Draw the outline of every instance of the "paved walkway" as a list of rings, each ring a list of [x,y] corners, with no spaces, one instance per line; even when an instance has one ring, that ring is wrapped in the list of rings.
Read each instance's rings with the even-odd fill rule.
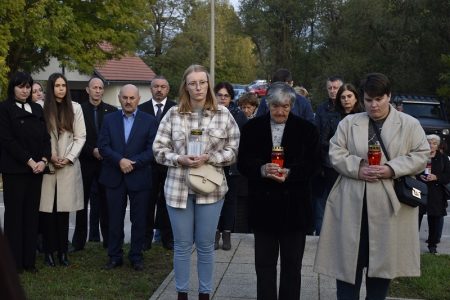
[[[215,288],[212,295],[212,300],[233,300],[256,299],[256,276],[254,268],[254,245],[253,235],[249,234],[232,234],[232,248],[230,251],[216,250],[215,281]],[[336,288],[334,279],[326,276],[315,273],[312,271],[314,261],[315,253],[318,241],[318,237],[307,236],[302,272],[302,280],[301,299],[308,300],[324,299],[323,300],[335,299]],[[174,284],[174,273],[172,271],[152,296],[149,300],[171,300],[176,299],[176,294]],[[196,252],[194,251],[192,257],[190,297],[197,300],[198,290],[196,270]],[[442,240],[438,247],[440,253],[450,254],[450,225],[446,222],[443,235]],[[421,237],[421,252],[428,252],[425,242],[427,235],[427,223],[425,217],[422,224]],[[361,299],[364,299],[365,295],[364,282],[361,291]]]
[[[256,299],[256,276],[254,266],[254,242],[252,234],[232,234],[232,248],[230,251],[216,250],[215,278],[214,289],[212,296],[212,300],[243,300]],[[305,251],[303,260],[301,300],[326,300],[335,299],[335,279],[323,275],[319,275],[312,270],[318,239],[318,237],[307,236]],[[176,294],[174,284],[174,273],[172,271],[152,296],[149,300],[171,300],[176,299]],[[438,252],[450,255],[450,207],[449,210],[449,216],[445,217],[443,234],[441,242],[438,246]],[[197,299],[198,292],[196,262],[196,253],[194,250],[192,257],[190,299]],[[428,229],[426,217],[424,215],[420,236],[422,253],[426,253],[428,250],[425,243],[428,233]],[[125,241],[129,241],[130,224],[127,210],[127,215],[125,219]],[[3,214],[4,210],[3,201],[3,193],[0,191],[0,225],[3,225]],[[71,213],[70,221],[69,240],[73,234],[74,224],[74,214]],[[364,283],[361,292],[361,300],[365,297]]]

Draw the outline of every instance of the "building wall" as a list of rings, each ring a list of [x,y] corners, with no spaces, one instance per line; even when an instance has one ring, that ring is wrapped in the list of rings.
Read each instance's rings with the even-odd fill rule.
[[[109,104],[120,108],[120,104],[118,98],[118,96],[120,89],[125,83],[121,84],[115,83],[105,86],[105,91],[103,99],[103,101]],[[141,99],[140,103],[143,103],[151,99],[152,95],[150,90],[149,85],[136,85],[138,88],[140,93]]]

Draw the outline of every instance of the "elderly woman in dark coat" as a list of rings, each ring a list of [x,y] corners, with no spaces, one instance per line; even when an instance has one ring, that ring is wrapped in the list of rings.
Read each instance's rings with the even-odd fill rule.
[[[426,136],[431,150],[430,155],[431,169],[427,172],[419,176],[421,180],[427,184],[428,190],[428,199],[426,208],[420,208],[419,213],[419,228],[421,223],[422,218],[425,213],[427,214],[427,218],[429,230],[427,242],[430,253],[435,254],[437,253],[437,245],[439,242],[439,236],[438,232],[439,225],[443,217],[447,214],[446,210],[447,206],[447,197],[445,193],[443,185],[444,185],[450,182],[450,162],[447,156],[439,151],[440,139],[438,135],[433,134]]]
[[[311,179],[320,164],[319,139],[318,132],[313,124],[292,114],[291,109],[295,99],[295,91],[287,84],[278,82],[271,85],[266,99],[269,107],[269,113],[251,120],[242,128],[238,159],[238,169],[249,180],[249,221],[255,237],[255,263],[257,278],[257,299],[277,299],[277,294],[280,299],[300,299],[302,259],[305,245],[306,229],[312,225],[313,216],[311,200]],[[277,146],[283,147],[285,159],[283,169],[271,162],[272,149]],[[279,252],[281,262],[279,295],[277,291],[277,263]]]

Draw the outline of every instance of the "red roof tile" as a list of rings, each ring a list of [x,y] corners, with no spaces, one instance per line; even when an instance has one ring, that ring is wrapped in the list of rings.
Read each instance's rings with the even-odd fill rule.
[[[119,59],[109,60],[103,65],[96,67],[95,72],[106,81],[146,81],[150,82],[156,75],[152,69],[144,63],[142,59],[136,56],[132,55],[127,55]]]

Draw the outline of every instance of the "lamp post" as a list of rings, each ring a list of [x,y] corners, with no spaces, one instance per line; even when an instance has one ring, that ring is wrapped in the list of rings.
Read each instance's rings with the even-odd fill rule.
[[[211,6],[211,18],[210,39],[210,75],[211,77],[210,80],[213,87],[215,84],[215,0],[211,0],[210,2]]]

